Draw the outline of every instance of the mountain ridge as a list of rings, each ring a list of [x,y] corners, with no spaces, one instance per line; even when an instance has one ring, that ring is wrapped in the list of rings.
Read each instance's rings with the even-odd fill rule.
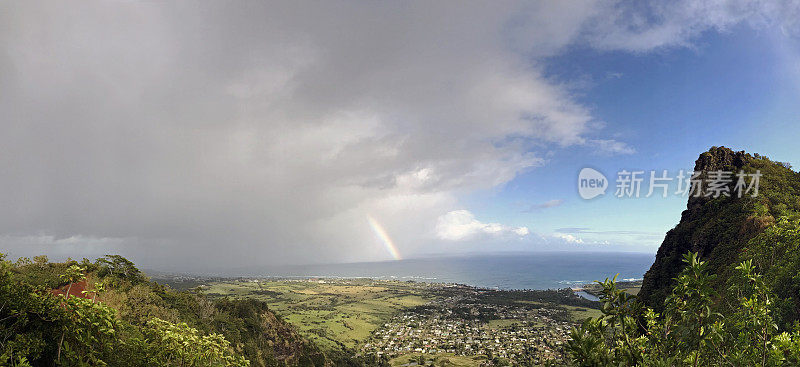
[[[665,299],[674,285],[674,279],[684,266],[682,256],[689,251],[697,253],[709,263],[709,270],[719,276],[718,285],[723,286],[737,262],[745,259],[749,243],[776,223],[777,218],[797,218],[800,211],[800,174],[793,171],[788,163],[775,162],[764,156],[738,151],[723,146],[713,147],[699,156],[695,163],[694,171],[699,173],[698,177],[706,182],[714,171],[726,171],[734,173],[733,179],[726,185],[731,196],[691,196],[699,188],[693,185],[684,211],[678,224],[666,233],[652,266],[645,274],[639,298],[645,305],[656,310],[662,310]],[[752,197],[752,191],[739,197],[735,193],[736,175],[740,172],[751,174],[760,173],[758,196]]]

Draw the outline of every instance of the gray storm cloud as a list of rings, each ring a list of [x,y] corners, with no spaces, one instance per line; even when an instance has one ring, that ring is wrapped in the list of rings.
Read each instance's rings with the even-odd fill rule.
[[[697,32],[741,21],[740,11],[727,5],[703,10],[718,16],[703,20],[677,8],[629,10],[657,12],[670,18],[651,27],[627,25],[626,4],[601,6],[594,2],[489,3],[339,2],[31,2],[0,3],[0,249],[13,255],[48,254],[77,257],[121,253],[148,265],[198,269],[211,262],[219,266],[384,259],[389,257],[366,223],[368,214],[383,224],[402,252],[413,253],[435,240],[437,217],[456,209],[459,195],[500,185],[543,162],[535,147],[581,145],[625,153],[632,148],[602,136],[589,109],[576,102],[570,90],[544,76],[539,61],[577,42],[605,49],[641,50],[686,44]]]

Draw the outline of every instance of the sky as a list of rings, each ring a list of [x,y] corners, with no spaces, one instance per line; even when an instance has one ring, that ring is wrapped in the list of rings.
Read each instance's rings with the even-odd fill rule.
[[[697,155],[715,145],[758,153],[800,166],[795,140],[800,133],[800,1],[737,1],[350,2],[192,1],[160,2],[115,1],[70,3],[33,1],[0,3],[0,250],[10,256],[95,257],[117,252],[148,268],[188,270],[290,264],[393,260],[416,257],[519,251],[622,251],[655,253],[666,231],[676,225],[687,199],[676,195],[619,199],[614,194],[617,171],[691,170]],[[578,173],[587,166],[605,174],[610,186],[606,194],[586,201],[578,193]]]

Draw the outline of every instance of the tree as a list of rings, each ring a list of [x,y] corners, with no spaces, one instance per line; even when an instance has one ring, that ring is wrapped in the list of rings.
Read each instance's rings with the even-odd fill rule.
[[[147,327],[143,329],[144,340],[139,341],[146,351],[143,355],[146,359],[145,365],[172,366],[249,366],[249,362],[243,357],[235,355],[232,351],[229,343],[221,334],[202,335],[197,329],[189,327],[186,323],[171,323],[154,317],[147,323]]]
[[[63,273],[60,277],[61,280],[68,283],[68,287],[65,295],[69,298],[72,285],[85,279],[85,269],[80,266],[76,265],[71,265],[64,274]]]
[[[15,264],[15,267],[21,267],[26,266],[32,264],[32,262],[30,258],[24,257],[19,257]]]
[[[47,256],[45,255],[34,256],[33,259],[34,263],[39,266],[42,267],[46,266],[49,262],[49,260]]]
[[[50,360],[54,359],[54,343],[49,342],[58,338],[60,330],[52,326],[61,319],[65,311],[58,304],[58,300],[47,293],[42,292],[27,284],[15,282],[11,270],[12,265],[5,259],[5,255],[0,252],[0,365],[26,366],[45,356],[50,356]]]
[[[144,279],[142,274],[127,260],[121,257],[107,259],[108,275],[83,294],[93,293],[92,299],[70,296],[72,286],[67,286],[67,296],[54,296],[50,290],[60,282],[72,283],[85,279],[86,261],[83,266],[74,263],[48,264],[43,257],[38,257],[39,267],[16,268],[0,252],[0,366],[133,366],[246,366],[250,363],[235,351],[231,344],[222,334],[202,332],[183,323],[173,323],[148,317],[149,321],[133,324],[106,303],[96,302],[97,295],[105,291],[109,281],[124,279],[125,292],[134,289],[148,290],[151,285],[146,282],[130,288],[130,279]],[[179,293],[169,294],[162,288],[153,287],[152,295],[162,294],[188,310],[199,304],[193,301],[197,295]],[[231,330],[242,330],[259,322],[246,323],[241,319],[226,313],[214,319],[213,323],[228,322]],[[49,282],[31,281],[38,278],[52,278],[56,281],[52,287]],[[211,320],[197,320],[190,317],[190,321],[201,321],[200,327],[209,327]],[[267,345],[262,338],[252,349]],[[121,292],[118,286],[112,290],[117,296]],[[266,310],[265,304],[263,309],[254,310],[259,315]],[[269,358],[262,348],[258,354]],[[96,271],[100,268],[91,263],[91,268]],[[237,349],[245,343],[237,343]],[[275,358],[268,361],[279,363]]]
[[[103,365],[114,359],[113,351],[118,347],[119,341],[117,337],[117,331],[120,327],[115,310],[100,303],[80,297],[68,297],[64,303],[66,312],[62,320],[65,330],[63,340],[63,357],[62,354],[62,344],[59,345],[59,354],[56,360],[66,365]]]
[[[146,276],[131,261],[120,255],[107,255],[96,260],[96,265],[100,268],[98,272],[100,276],[104,276],[109,275],[129,282],[134,285],[147,280]]]
[[[71,288],[74,283],[83,280],[85,277],[84,273],[84,269],[77,265],[71,265],[64,274],[59,277],[64,281],[68,283],[66,294],[65,296],[68,302],[70,299],[71,293]],[[57,357],[57,361],[61,361],[61,354],[65,336],[68,330],[68,325],[64,324],[62,332],[58,346]]]
[[[105,283],[103,282],[95,282],[94,285],[93,290],[89,291],[84,290],[83,293],[85,295],[91,293],[92,295],[92,302],[96,302],[96,299],[97,295],[106,291]]]
[[[706,263],[700,260],[695,252],[684,255],[686,266],[676,279],[676,285],[665,303],[664,313],[660,315],[649,309],[643,309],[635,299],[617,288],[614,279],[602,282],[603,315],[586,321],[571,332],[572,340],[566,345],[573,364],[583,366],[795,366],[800,358],[800,331],[779,333],[771,313],[772,295],[750,260],[740,263],[729,293],[734,295],[735,303],[724,307],[718,303],[721,299],[711,286],[714,277],[708,274]],[[727,309],[725,314],[720,313],[719,309]]]

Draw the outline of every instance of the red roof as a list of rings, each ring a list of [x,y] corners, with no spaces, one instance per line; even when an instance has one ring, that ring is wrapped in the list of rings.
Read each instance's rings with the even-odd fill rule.
[[[70,296],[81,297],[91,299],[92,297],[91,293],[82,293],[89,287],[85,279],[81,281],[76,283],[72,283],[70,288],[69,284],[56,289],[51,290],[51,293],[55,295],[62,295],[66,296],[68,288]]]

